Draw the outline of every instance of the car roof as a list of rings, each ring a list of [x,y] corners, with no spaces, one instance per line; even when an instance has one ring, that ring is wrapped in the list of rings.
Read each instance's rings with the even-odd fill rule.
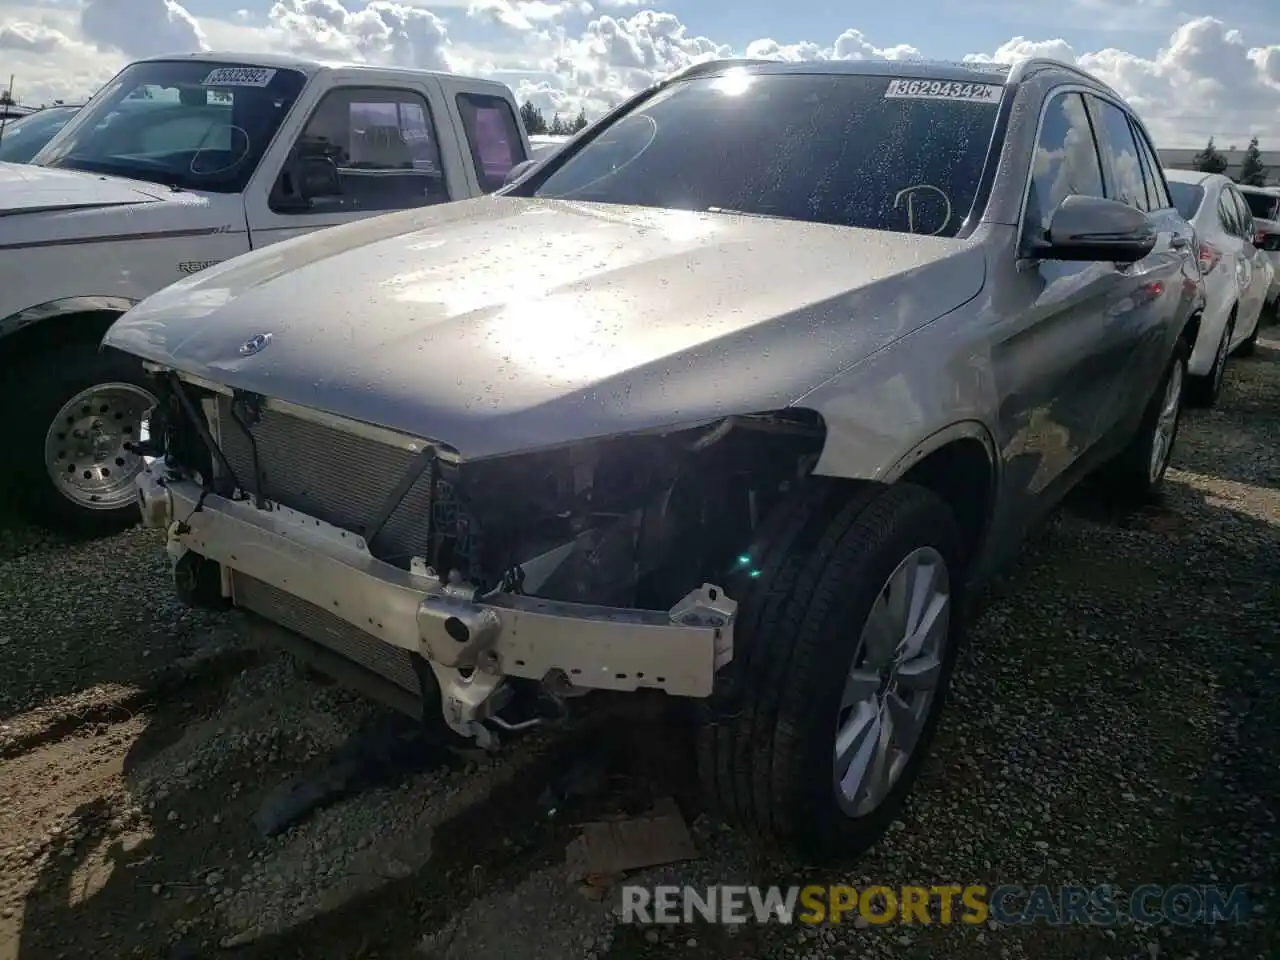
[[[1171,168],[1164,168],[1165,178],[1169,181],[1190,184],[1203,184],[1211,179],[1220,177],[1228,179],[1219,174],[1208,173],[1203,171],[1187,170]]]
[[[1270,196],[1277,196],[1276,188],[1266,187],[1261,187],[1250,185],[1240,184],[1236,184],[1237,188],[1243,192],[1255,193]]]
[[[995,83],[1006,83],[1012,67],[1004,64],[915,59],[879,61],[865,60],[814,60],[786,61],[743,58],[705,61],[678,72],[671,79],[704,75],[713,75],[730,69],[741,68],[757,74],[772,75],[802,74],[815,75],[856,75],[906,77],[930,80]]]
[[[1101,80],[1076,65],[1048,57],[1030,57],[1008,64],[979,61],[956,61],[916,59],[890,60],[814,60],[786,61],[745,58],[702,61],[676,72],[661,82],[669,82],[701,76],[713,76],[737,67],[756,74],[791,75],[801,74],[834,76],[842,75],[882,76],[968,83],[995,83],[1007,86],[1015,85],[1038,74],[1058,74],[1064,79],[1085,83],[1122,101],[1122,97]]]
[[[446,71],[434,71],[408,67],[388,67],[365,63],[342,61],[334,61],[283,54],[256,52],[252,53],[231,51],[201,51],[188,53],[161,55],[142,58],[136,62],[163,62],[188,61],[235,64],[277,69],[291,69],[302,73],[309,78],[323,71],[330,70],[381,72],[392,70],[399,72],[455,78],[490,84],[496,87],[506,87],[500,81],[484,80]]]

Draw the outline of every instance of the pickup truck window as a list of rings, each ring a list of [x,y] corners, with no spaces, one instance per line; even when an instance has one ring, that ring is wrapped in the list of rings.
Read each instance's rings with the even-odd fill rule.
[[[595,133],[564,162],[548,159],[549,173],[534,177],[521,192],[543,197],[680,209],[726,211],[888,231],[954,236],[970,213],[991,141],[1002,90],[1000,85],[858,75],[756,74],[741,71],[722,76],[700,77],[675,82]]]
[[[338,196],[313,198],[305,209],[272,205],[278,212],[296,214],[331,212],[335,210],[393,210],[448,202],[450,198],[441,161],[437,132],[428,103],[421,94],[407,90],[383,88],[340,88],[329,91],[318,104],[300,134],[294,152],[298,158],[327,158],[335,164],[342,193]]]
[[[100,91],[32,161],[38,165],[134,178],[179,188],[228,193],[242,192],[259,163],[266,148],[305,85],[305,77],[295,70],[246,67],[202,61],[146,61],[129,65]]]
[[[491,193],[502,187],[507,173],[515,165],[527,159],[514,113],[508,101],[501,97],[469,93],[457,94],[456,101],[470,149],[474,166],[481,189],[484,193]]]

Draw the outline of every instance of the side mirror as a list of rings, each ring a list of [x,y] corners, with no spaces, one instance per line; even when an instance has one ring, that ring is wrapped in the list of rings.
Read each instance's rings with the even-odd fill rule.
[[[516,164],[508,171],[504,179],[504,186],[508,186],[514,183],[522,177],[531,169],[537,165],[538,161],[530,159]]]
[[[299,195],[305,202],[317,198],[341,196],[343,192],[337,166],[332,158],[325,156],[310,156],[297,159],[296,167],[296,182]]]
[[[1145,213],[1120,201],[1079,195],[1073,195],[1064,199],[1052,215],[1046,236],[1032,245],[1030,255],[1042,259],[1063,261],[1133,263],[1148,255],[1156,244],[1156,234]]]

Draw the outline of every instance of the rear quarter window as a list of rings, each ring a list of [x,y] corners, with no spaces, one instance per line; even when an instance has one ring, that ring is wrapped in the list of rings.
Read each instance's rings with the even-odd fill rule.
[[[511,168],[527,159],[524,146],[512,107],[505,98],[473,93],[459,93],[456,100],[478,181],[483,192],[490,193],[502,187]]]
[[[1198,211],[1205,194],[1203,187],[1195,184],[1189,184],[1176,181],[1169,181],[1168,186],[1174,205],[1182,217],[1187,220],[1193,219]]]

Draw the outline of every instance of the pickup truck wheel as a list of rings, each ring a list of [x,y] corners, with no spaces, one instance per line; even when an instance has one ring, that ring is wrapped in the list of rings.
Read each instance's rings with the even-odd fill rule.
[[[122,354],[87,343],[72,343],[42,355],[24,370],[12,408],[26,411],[19,425],[17,467],[20,478],[19,494],[35,521],[58,530],[81,535],[105,535],[132,526],[139,520],[134,481],[145,465],[142,458],[124,448],[126,443],[144,439],[150,411],[158,404],[139,363]]]
[[[957,525],[949,508],[928,490],[906,484],[870,488],[823,523],[811,505],[801,504],[794,511],[805,516],[782,523],[785,535],[772,556],[764,556],[741,603],[735,634],[734,690],[730,709],[712,714],[698,732],[699,772],[715,806],[732,822],[790,854],[815,862],[856,856],[877,842],[900,812],[916,778],[942,710],[960,636],[961,550]]]
[[[1180,423],[1188,350],[1185,341],[1179,340],[1160,383],[1150,399],[1138,431],[1125,449],[1103,469],[1110,493],[1119,499],[1139,501],[1151,499],[1159,490],[1170,462]]]

